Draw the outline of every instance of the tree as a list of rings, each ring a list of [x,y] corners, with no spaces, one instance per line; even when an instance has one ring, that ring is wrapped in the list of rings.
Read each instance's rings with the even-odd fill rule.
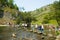
[[[19,9],[15,3],[14,8],[14,9],[19,10]]]
[[[8,2],[7,6],[13,9],[19,10],[17,5],[12,3],[14,3],[14,0],[8,0]]]
[[[51,6],[52,9],[51,10],[48,14],[48,15],[45,16],[43,22],[44,23],[48,23],[49,20],[56,20],[59,26],[60,24],[60,1],[55,1]]]
[[[7,0],[0,0],[0,2],[1,4],[6,5],[6,3],[9,1]]]
[[[56,20],[57,20],[58,25],[60,25],[60,1],[55,1],[53,5],[54,9],[54,11],[55,15],[54,15]]]
[[[8,0],[8,5],[11,9],[12,8],[14,7],[13,2],[13,0]]]
[[[27,27],[30,27],[31,26],[31,22],[34,21],[36,21],[35,17],[31,15],[31,12],[26,12],[28,13],[24,13],[26,14],[24,22],[25,21],[27,23]]]
[[[0,0],[0,10],[7,6],[8,2],[8,0]]]
[[[45,24],[49,23],[50,17],[48,13],[44,18],[43,22],[41,23]]]
[[[20,12],[18,15],[20,22],[23,21],[23,23],[26,23],[28,28],[29,27],[31,26],[31,22],[34,21],[36,21],[35,17],[30,14],[32,13],[28,12]]]

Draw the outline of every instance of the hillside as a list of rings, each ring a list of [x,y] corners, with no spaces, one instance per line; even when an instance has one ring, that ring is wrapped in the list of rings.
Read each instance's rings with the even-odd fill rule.
[[[10,23],[13,24],[15,22],[12,22],[16,20],[13,20],[14,16],[17,16],[19,10],[18,9],[17,5],[13,3],[13,0],[8,0],[10,1],[6,0],[0,0],[0,25],[3,24],[3,25],[6,24]]]
[[[43,20],[46,20],[44,19],[46,15],[48,19],[49,18],[49,14],[52,15],[53,15],[53,10],[52,12],[53,9],[52,4],[50,4],[45,6],[44,6],[31,12],[32,16],[33,16],[38,20],[35,22],[31,22],[34,24],[42,24]],[[47,24],[51,24],[58,25],[56,20],[52,20],[54,19],[48,21],[50,22]],[[51,13],[50,14],[50,12],[51,12]]]
[[[16,24],[20,24],[20,23],[27,23],[27,24],[31,24],[32,21],[32,24],[54,24],[54,25],[58,25],[59,24],[60,25],[60,6],[59,5],[60,5],[60,2],[56,2],[52,4],[49,4],[49,5],[44,6],[40,8],[33,11],[30,11],[30,12],[23,12],[18,10],[19,10],[16,4],[13,4],[13,1],[12,2],[7,0],[6,3],[5,3],[5,1],[4,2],[3,1],[1,1],[2,3],[0,3],[2,5],[0,6],[0,20],[1,21],[0,24],[4,24],[5,22],[8,22],[8,23],[12,21],[13,23],[15,22]],[[4,23],[2,21],[4,21]],[[15,21],[13,22],[13,21]],[[8,2],[7,1],[8,1]],[[5,3],[5,4],[4,3]],[[4,5],[3,4],[4,4]],[[12,5],[11,4],[12,4]]]

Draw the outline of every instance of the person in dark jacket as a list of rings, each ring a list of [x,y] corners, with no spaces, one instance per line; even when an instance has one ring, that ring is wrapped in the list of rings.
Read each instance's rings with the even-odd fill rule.
[[[40,32],[43,33],[44,31],[44,27],[42,26],[38,26],[38,30],[42,31]]]

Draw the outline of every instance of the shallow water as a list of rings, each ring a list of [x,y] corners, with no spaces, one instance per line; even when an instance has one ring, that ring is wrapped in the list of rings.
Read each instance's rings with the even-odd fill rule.
[[[45,36],[32,32],[27,31],[23,29],[18,30],[20,29],[18,28],[12,27],[8,27],[4,29],[4,31],[0,33],[0,40],[48,40],[50,38],[48,37],[47,39],[47,36]],[[14,33],[16,33],[16,37],[12,37],[13,32]],[[41,38],[44,37],[43,39]],[[52,38],[52,40],[53,40],[53,39]]]
[[[32,32],[29,32],[22,29],[18,30],[18,28],[14,28],[8,27],[6,28],[5,28],[3,32],[0,33],[0,40],[18,40],[23,39],[21,40],[26,39],[32,39],[36,40],[36,36],[38,35]],[[13,32],[14,33],[16,33],[16,38],[12,37]]]

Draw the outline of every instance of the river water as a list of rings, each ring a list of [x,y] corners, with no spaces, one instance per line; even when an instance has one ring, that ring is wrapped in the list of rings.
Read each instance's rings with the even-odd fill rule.
[[[7,27],[7,29],[6,27],[4,31],[0,33],[0,40],[48,40],[50,38],[48,37],[47,39],[47,36],[45,36],[32,32],[27,31],[21,28],[11,27]],[[13,32],[14,33],[16,33],[16,37],[12,37]],[[43,37],[45,38],[42,38]],[[52,38],[52,40],[53,40],[53,39]]]

